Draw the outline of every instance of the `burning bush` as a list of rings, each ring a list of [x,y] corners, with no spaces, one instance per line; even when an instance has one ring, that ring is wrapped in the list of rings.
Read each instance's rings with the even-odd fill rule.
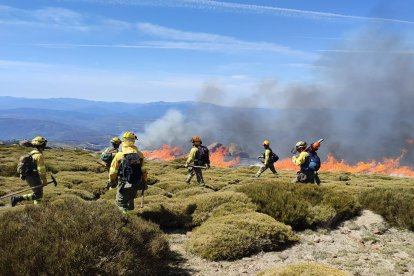
[[[101,202],[88,203],[73,197],[67,197],[42,206],[29,206],[5,212],[0,215],[0,244],[0,266],[2,275],[123,275],[128,274],[155,275],[165,268],[165,260],[169,251],[168,242],[164,237],[157,226],[136,217],[125,217],[114,206]]]
[[[392,224],[414,231],[414,189],[390,189],[379,188],[367,191],[361,194],[361,202],[364,207],[373,211],[383,216],[385,220]]]
[[[208,260],[235,260],[262,251],[270,251],[275,250],[287,244],[297,241],[298,237],[293,232],[291,227],[276,221],[268,215],[252,212],[230,215],[211,218],[204,223],[198,228],[193,231],[186,245],[187,250]]]
[[[275,267],[258,273],[258,276],[266,276],[287,275],[307,275],[330,276],[345,276],[350,274],[324,264],[316,263],[305,263],[301,264],[290,264],[288,265]]]
[[[310,185],[305,185],[289,184],[281,182],[262,182],[259,184],[252,184],[241,186],[238,190],[247,194],[258,206],[258,210],[273,217],[279,221],[292,226],[295,230],[302,230],[307,228],[324,227],[332,227],[342,220],[356,215],[360,210],[360,206],[357,199],[354,195],[341,192],[336,192],[327,188]]]

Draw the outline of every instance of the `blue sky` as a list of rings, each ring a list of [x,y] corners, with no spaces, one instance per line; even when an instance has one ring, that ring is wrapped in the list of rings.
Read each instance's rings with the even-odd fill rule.
[[[414,3],[407,1],[354,0],[344,1],[321,0],[317,1],[301,0],[261,1],[155,0],[67,0],[7,1],[1,0],[0,5],[0,95],[39,98],[66,97],[108,101],[139,102],[165,101],[202,100],[217,98],[208,94],[218,91],[226,96],[218,98],[224,104],[237,102],[238,98],[248,98],[267,83],[282,85],[324,82],[318,76],[318,61],[324,53],[343,50],[342,45],[351,44],[354,35],[375,25],[403,36],[414,49]]]

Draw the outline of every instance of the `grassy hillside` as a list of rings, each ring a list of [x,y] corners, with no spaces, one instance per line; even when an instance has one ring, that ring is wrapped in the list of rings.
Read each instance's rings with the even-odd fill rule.
[[[384,216],[386,220],[392,224],[414,230],[414,179],[393,177],[380,175],[361,175],[330,173],[321,173],[322,186],[295,184],[290,184],[295,172],[280,171],[278,178],[266,171],[259,180],[253,177],[257,170],[257,167],[223,168],[214,168],[204,171],[206,186],[201,188],[194,182],[189,185],[184,182],[186,170],[180,167],[184,160],[177,160],[170,162],[148,161],[149,179],[149,187],[145,194],[145,207],[137,209],[127,216],[131,219],[143,219],[152,223],[134,234],[153,241],[158,245],[162,244],[162,233],[152,229],[154,225],[165,232],[174,231],[192,231],[186,246],[187,251],[208,260],[234,260],[263,251],[281,250],[299,241],[295,231],[322,228],[330,229],[336,227],[341,221],[357,215],[364,208],[370,209]],[[55,176],[59,184],[56,188],[49,184],[45,189],[44,204],[40,207],[33,206],[27,207],[20,206],[9,208],[9,198],[0,200],[0,219],[2,224],[11,218],[21,222],[23,217],[38,216],[40,221],[46,221],[57,214],[62,217],[68,216],[75,229],[88,222],[82,219],[89,211],[98,213],[102,211],[103,220],[96,220],[101,232],[106,233],[107,222],[103,214],[123,218],[119,212],[112,213],[116,190],[104,190],[107,174],[98,162],[98,153],[80,150],[51,149],[45,152],[47,167]],[[31,149],[18,146],[0,146],[0,196],[26,188],[26,184],[14,174],[18,158]],[[30,272],[30,263],[17,263],[20,254],[15,256],[0,256],[0,260],[16,260],[17,267]],[[0,231],[0,240],[10,236],[10,229],[24,227],[24,223],[2,227],[5,231]],[[105,253],[99,257],[88,271],[100,273],[96,266],[105,267]],[[24,241],[30,233],[37,235],[34,230],[30,232],[20,231],[16,235]],[[164,245],[148,249],[155,256],[159,250],[166,250]],[[45,224],[41,233],[56,233]],[[124,244],[133,231],[125,236],[117,236]],[[73,264],[81,265],[71,259],[67,261],[69,271]],[[90,239],[85,242],[96,244],[92,230]],[[130,248],[122,247],[119,252],[129,252]],[[80,213],[74,211],[76,205],[84,211]],[[142,262],[145,269],[152,269],[146,262]],[[128,272],[119,270],[113,273],[129,274]],[[129,227],[136,227],[137,222],[131,222]],[[140,198],[136,198],[136,206],[140,205]],[[55,206],[69,206],[60,209]],[[63,227],[53,224],[49,227]],[[33,230],[38,228],[34,223]],[[147,231],[154,233],[148,236]],[[1,250],[0,255],[7,253]],[[63,272],[57,269],[57,273]]]

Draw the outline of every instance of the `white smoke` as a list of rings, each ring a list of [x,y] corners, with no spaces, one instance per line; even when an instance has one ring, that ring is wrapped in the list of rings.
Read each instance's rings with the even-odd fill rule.
[[[157,120],[146,126],[144,132],[139,134],[141,148],[148,150],[158,148],[165,144],[174,145],[181,145],[190,139],[192,130],[190,124],[185,122],[184,117],[182,113],[176,110],[169,110],[164,116]]]

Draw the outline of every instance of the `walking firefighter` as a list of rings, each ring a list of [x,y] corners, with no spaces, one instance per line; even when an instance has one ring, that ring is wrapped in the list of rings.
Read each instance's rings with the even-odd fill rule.
[[[122,151],[116,153],[111,163],[109,171],[109,181],[106,188],[112,187],[113,188],[117,187],[116,203],[119,209],[125,213],[134,209],[134,198],[137,196],[138,190],[142,190],[142,199],[146,188],[147,172],[144,166],[144,154],[134,145],[138,137],[133,133],[128,131],[123,134],[122,141]],[[143,207],[143,202],[141,202],[141,207]]]
[[[202,145],[202,140],[200,136],[193,136],[191,140],[193,146],[192,147],[188,155],[188,158],[185,164],[185,167],[188,168],[188,173],[186,181],[189,185],[193,176],[196,175],[197,182],[200,186],[205,184],[202,172],[202,168],[210,168],[209,152],[208,148]]]
[[[40,136],[37,136],[31,140],[31,145],[36,148],[28,154],[20,157],[19,163],[17,169],[21,179],[26,181],[28,185],[32,188],[32,193],[26,194],[22,196],[19,195],[11,197],[11,206],[14,207],[18,202],[27,200],[29,201],[33,200],[35,204],[39,203],[43,196],[43,187],[48,184],[47,180],[47,176],[45,162],[44,158],[43,153],[46,147],[47,141],[46,139]]]
[[[112,161],[114,157],[119,150],[119,148],[122,142],[118,137],[113,137],[110,141],[112,145],[112,146],[105,149],[100,156],[100,158],[104,163],[107,170],[109,171]]]
[[[267,139],[263,141],[263,146],[265,150],[265,151],[262,156],[259,156],[259,159],[262,159],[263,164],[258,171],[255,176],[258,177],[262,174],[265,170],[270,169],[275,176],[277,173],[276,168],[275,170],[274,164],[279,158],[272,150],[270,147],[270,143]]]

